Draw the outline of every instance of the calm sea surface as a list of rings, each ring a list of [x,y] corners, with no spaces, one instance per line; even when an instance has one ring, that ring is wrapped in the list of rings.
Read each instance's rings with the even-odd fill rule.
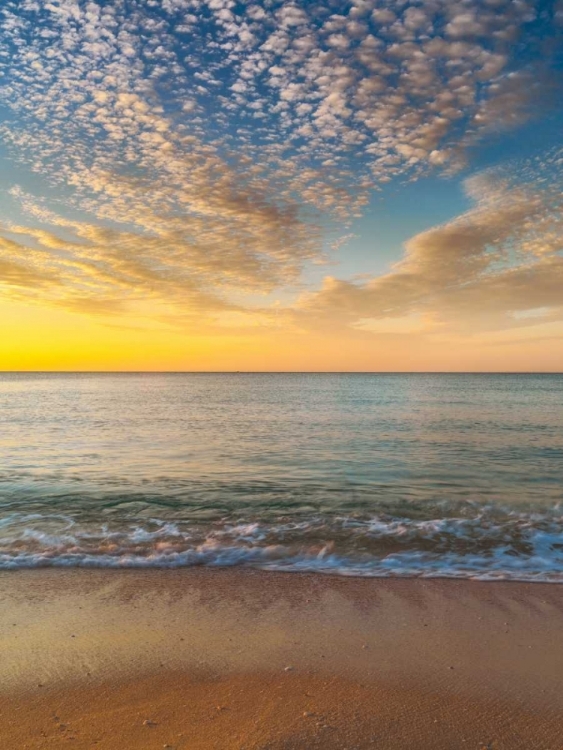
[[[0,376],[0,568],[48,566],[145,566],[240,565],[286,570],[304,570],[355,575],[445,576],[563,581],[563,375],[174,374],[4,374]]]

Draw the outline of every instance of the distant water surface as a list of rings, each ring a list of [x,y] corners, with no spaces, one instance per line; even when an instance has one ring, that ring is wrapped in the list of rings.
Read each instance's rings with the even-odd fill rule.
[[[443,576],[563,581],[563,375],[376,374],[0,374],[0,568],[51,566],[156,566],[237,565],[358,575]]]

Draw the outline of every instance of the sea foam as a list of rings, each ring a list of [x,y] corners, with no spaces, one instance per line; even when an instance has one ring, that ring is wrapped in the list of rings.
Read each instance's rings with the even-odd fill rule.
[[[266,522],[257,520],[219,521],[208,524],[171,521],[153,518],[142,524],[136,522],[86,523],[70,516],[14,513],[4,518],[0,532],[0,569],[51,567],[165,568],[199,566],[242,566],[276,570],[326,573],[357,576],[443,577],[563,582],[563,517],[558,507],[547,513],[518,513],[511,510],[501,513],[498,508],[482,508],[472,517],[418,519],[380,515],[372,518],[316,516],[296,521],[284,519]]]

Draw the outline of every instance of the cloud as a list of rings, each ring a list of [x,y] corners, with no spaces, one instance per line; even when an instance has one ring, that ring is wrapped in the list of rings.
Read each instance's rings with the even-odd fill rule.
[[[0,237],[0,289],[5,297],[14,292],[18,297],[28,292],[33,292],[59,286],[61,282],[59,275],[52,269],[46,269],[42,262],[42,254],[28,247],[6,237]]]
[[[281,153],[296,164],[292,176],[309,167],[307,202],[321,207],[326,186],[347,178],[336,169],[328,173],[310,169],[337,152],[349,168],[366,164],[366,177],[376,180],[388,172],[399,174],[429,160],[434,151],[453,155],[468,129],[474,136],[494,122],[502,124],[507,102],[518,111],[518,121],[533,115],[533,107],[525,105],[522,92],[529,89],[530,63],[550,65],[536,48],[538,38],[549,36],[550,17],[537,29],[535,3],[528,1],[508,2],[425,0],[400,4],[379,2],[345,3],[337,15],[310,3],[252,4],[234,13],[230,5],[199,1],[158,4],[132,0],[127,13],[118,5],[56,0],[42,7],[33,2],[8,2],[4,10],[6,99],[28,124],[38,119],[49,123],[55,136],[47,151],[57,150],[57,133],[67,135],[64,145],[94,148],[98,157],[119,156],[119,163],[148,166],[157,151],[177,149],[192,156],[204,149],[243,150],[274,173]],[[286,179],[282,180],[291,193],[304,184]],[[269,110],[260,128],[249,120]],[[76,169],[77,154],[68,153],[71,169]],[[534,77],[534,87],[542,89],[540,75]]]
[[[185,314],[190,311],[202,315],[237,308],[216,292],[221,269],[216,268],[217,259],[203,256],[179,230],[173,227],[153,233],[115,230],[96,225],[62,219],[37,205],[23,191],[16,191],[29,212],[54,226],[50,231],[11,224],[2,228],[19,241],[3,241],[0,269],[5,296],[20,298],[27,291],[32,299],[41,290],[41,300],[75,311],[92,314],[111,315],[126,312],[128,306],[133,307],[141,301],[165,302]],[[225,286],[229,285],[230,276],[238,268],[236,283],[252,283],[256,270],[248,258],[240,257],[238,264],[225,262]]]
[[[326,278],[320,291],[304,295],[300,299],[298,318],[302,326],[353,325],[376,330],[376,321],[401,320],[409,316],[424,315],[436,323],[463,330],[504,329],[529,324],[527,312],[543,308],[545,318],[563,320],[563,194],[563,152],[554,152],[546,159],[520,163],[512,170],[505,168],[492,169],[467,179],[465,185],[468,195],[476,202],[474,207],[453,220],[414,236],[405,245],[405,257],[386,275],[360,282]]]
[[[127,4],[76,0],[7,0],[0,10],[0,99],[11,114],[0,133],[17,160],[49,183],[50,202],[17,192],[30,221],[23,226],[5,225],[4,235],[18,238],[19,245],[0,246],[5,293],[32,296],[41,286],[43,299],[91,313],[122,312],[144,300],[199,314],[241,309],[240,295],[265,295],[276,289],[299,290],[304,267],[324,262],[329,246],[337,247],[369,200],[371,191],[392,178],[460,165],[467,149],[493,130],[515,127],[538,112],[554,84],[548,73],[554,57],[539,40],[558,42],[552,27],[561,9],[548,9],[539,17],[532,0],[420,0],[403,3],[367,0],[342,3],[334,14],[329,6],[297,1],[236,5],[230,0],[130,0]],[[379,292],[344,281],[328,281],[314,304],[373,308],[375,295],[385,301],[383,310],[420,305],[421,288],[432,297],[443,279],[476,278],[490,270],[485,246],[501,229],[485,209],[411,241],[404,264],[390,279],[374,282]],[[506,224],[518,222],[523,209],[512,190],[513,203],[504,206]],[[446,249],[453,245],[461,249],[453,257]],[[532,243],[530,231],[520,237]]]

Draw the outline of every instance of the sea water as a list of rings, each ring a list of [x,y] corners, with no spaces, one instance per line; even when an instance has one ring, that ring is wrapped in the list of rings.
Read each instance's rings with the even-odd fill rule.
[[[0,373],[0,569],[48,566],[125,567],[238,566],[363,576],[443,576],[464,578],[563,581],[563,375],[540,374],[44,374]]]

